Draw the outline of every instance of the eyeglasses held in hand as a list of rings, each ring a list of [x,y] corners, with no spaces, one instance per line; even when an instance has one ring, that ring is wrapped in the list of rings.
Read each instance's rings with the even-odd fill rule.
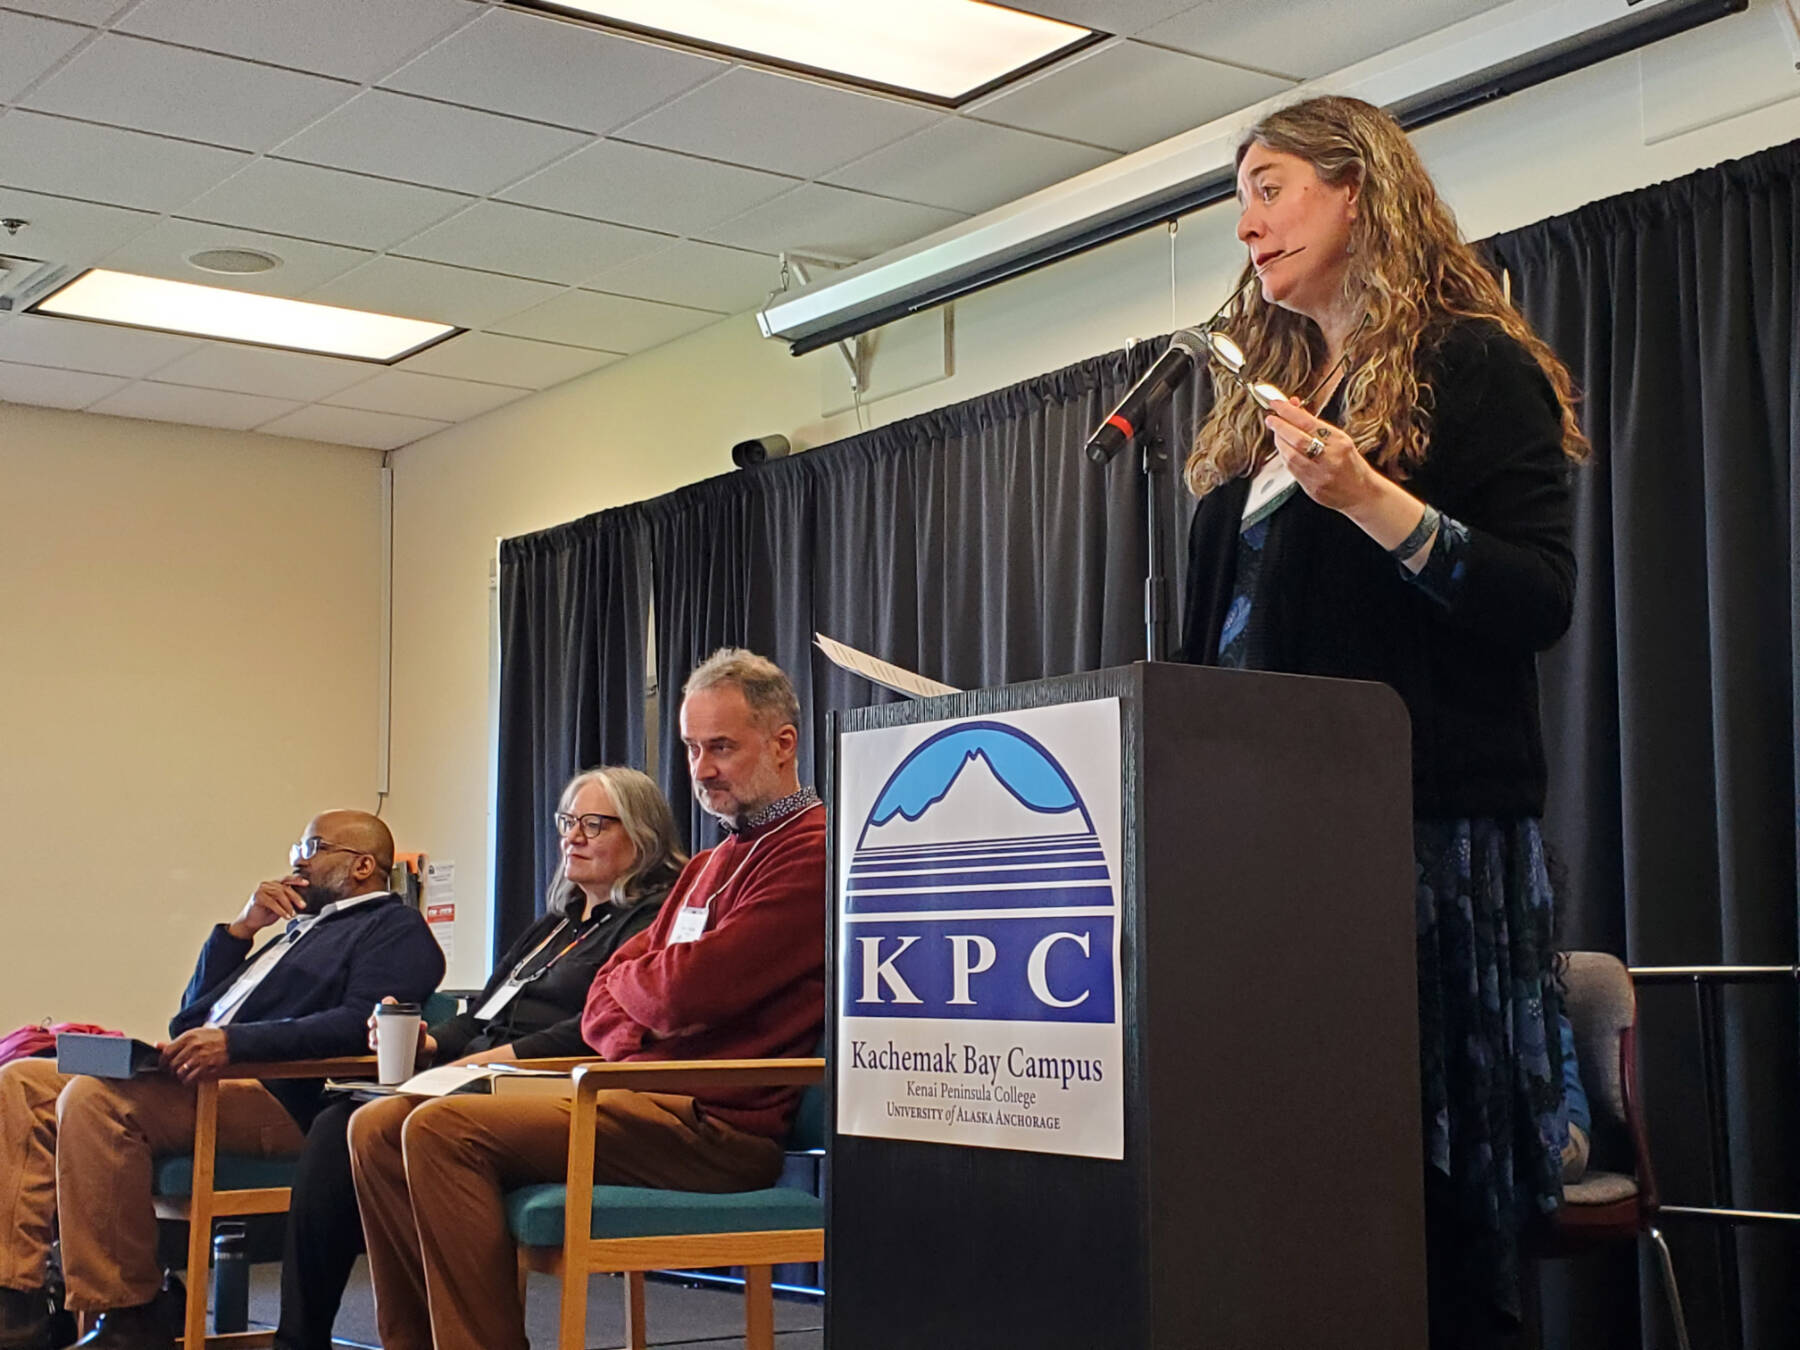
[[[1225,300],[1214,314],[1199,330],[1211,359],[1248,393],[1254,402],[1267,412],[1275,401],[1285,401],[1286,395],[1273,384],[1248,380],[1243,374],[1247,358],[1238,343],[1218,327],[1226,311],[1260,276],[1252,267],[1251,272]]]
[[[567,836],[578,828],[583,839],[591,840],[601,834],[609,823],[619,824],[619,817],[597,813],[577,815],[559,812],[552,817],[559,836]]]

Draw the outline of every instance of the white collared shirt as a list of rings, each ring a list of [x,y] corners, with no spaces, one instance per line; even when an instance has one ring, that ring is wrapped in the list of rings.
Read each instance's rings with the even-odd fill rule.
[[[304,913],[287,921],[284,935],[266,945],[210,1008],[206,1026],[227,1026],[249,995],[269,974],[286,954],[300,942],[313,925],[334,914],[391,893],[385,890],[353,896],[328,904],[317,914]]]

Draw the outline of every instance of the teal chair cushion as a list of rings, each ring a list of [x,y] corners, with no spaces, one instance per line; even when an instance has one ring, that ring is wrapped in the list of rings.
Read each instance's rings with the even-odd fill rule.
[[[217,1190],[258,1189],[290,1186],[297,1168],[297,1158],[271,1158],[219,1152],[215,1157],[214,1183]],[[166,1197],[191,1196],[193,1183],[193,1160],[191,1155],[174,1155],[156,1158],[153,1167],[153,1195]]]
[[[825,1225],[823,1201],[804,1191],[787,1187],[723,1194],[701,1193],[603,1184],[593,1188],[591,1236],[597,1239],[640,1238],[733,1232],[752,1232],[821,1228]],[[527,1247],[560,1247],[564,1238],[565,1185],[547,1183],[523,1187],[505,1196],[509,1228],[516,1241]]]
[[[422,1022],[429,1027],[448,1020],[459,1012],[460,1000],[442,992],[435,992],[427,998],[421,1009]]]

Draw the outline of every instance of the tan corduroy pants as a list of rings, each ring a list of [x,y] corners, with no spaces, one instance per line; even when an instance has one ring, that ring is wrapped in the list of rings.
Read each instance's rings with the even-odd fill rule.
[[[191,1152],[196,1112],[194,1090],[160,1074],[122,1081],[61,1075],[51,1060],[31,1058],[0,1067],[0,1286],[21,1289],[42,1287],[53,1230],[59,1226],[69,1307],[86,1312],[139,1305],[155,1297],[163,1274],[156,1257],[156,1224],[152,1203],[152,1167],[155,1156]],[[219,1085],[219,1149],[276,1157],[299,1152],[304,1133],[277,1100],[258,1083],[231,1081]]]
[[[353,1173],[365,1231],[381,1344],[392,1350],[528,1350],[516,1279],[516,1252],[506,1224],[503,1193],[527,1184],[562,1180],[566,1174],[570,1104],[567,1098],[525,1095],[459,1096],[426,1101],[392,1097],[365,1105],[352,1116],[349,1131]],[[783,1161],[777,1142],[734,1129],[704,1115],[688,1096],[613,1090],[598,1095],[595,1182],[714,1192],[754,1189],[774,1183]]]

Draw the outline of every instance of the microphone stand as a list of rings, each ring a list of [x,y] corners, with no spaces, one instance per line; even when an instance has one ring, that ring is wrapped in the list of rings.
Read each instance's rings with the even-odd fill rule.
[[[1168,588],[1164,570],[1164,541],[1167,529],[1166,495],[1169,489],[1168,476],[1171,460],[1159,434],[1147,428],[1142,435],[1136,438],[1146,487],[1147,533],[1147,560],[1144,592],[1145,604],[1146,659],[1153,662],[1166,660],[1168,655]]]

